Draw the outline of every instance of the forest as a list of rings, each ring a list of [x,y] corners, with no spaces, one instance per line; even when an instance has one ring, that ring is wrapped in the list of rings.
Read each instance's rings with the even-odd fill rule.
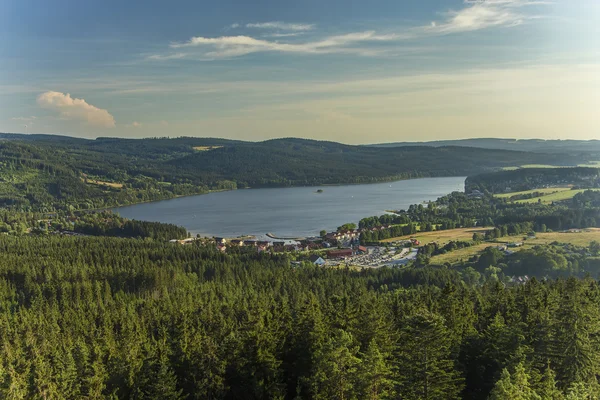
[[[598,187],[600,174],[599,168],[581,167],[574,168],[525,168],[489,173],[478,174],[467,178],[465,185],[467,193],[476,190],[486,193],[498,193],[526,191],[532,189],[538,189],[547,186],[553,186],[570,184],[575,187],[590,188]]]
[[[195,194],[249,187],[296,186],[347,183],[365,183],[434,176],[465,176],[481,172],[491,172],[505,167],[544,162],[548,154],[496,149],[474,149],[465,147],[440,147],[412,146],[389,148],[344,145],[339,143],[290,138],[255,142],[244,142],[213,138],[161,138],[139,139],[100,138],[91,140],[50,135],[0,134],[0,207],[21,211],[47,212],[100,209]],[[567,154],[552,158],[567,165],[575,165],[595,156]]]
[[[199,244],[183,246],[152,240],[98,237],[0,236],[0,397],[8,399],[122,398],[159,399],[594,399],[600,395],[597,377],[600,367],[600,288],[596,280],[567,278],[546,281],[533,279],[521,285],[506,285],[492,278],[474,285],[451,269],[434,267],[371,270],[327,269],[306,264],[293,268],[286,256],[240,251],[229,255]]]

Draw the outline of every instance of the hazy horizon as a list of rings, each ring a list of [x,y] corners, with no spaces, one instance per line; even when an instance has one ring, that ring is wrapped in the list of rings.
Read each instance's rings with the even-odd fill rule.
[[[196,136],[258,141],[289,136],[354,144],[366,144],[485,138],[526,139],[595,139],[600,129],[597,107],[600,99],[599,2],[592,0],[431,0],[415,2],[336,0],[325,3],[314,0],[299,3],[269,0],[259,4],[230,0],[213,4],[203,1],[180,1],[177,5],[156,1],[86,3],[69,0],[58,0],[50,6],[42,0],[7,0],[0,7],[0,132],[55,134],[87,138],[116,137]]]

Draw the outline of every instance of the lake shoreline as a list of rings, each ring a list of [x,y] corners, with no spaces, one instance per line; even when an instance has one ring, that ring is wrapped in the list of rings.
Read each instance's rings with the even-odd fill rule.
[[[434,200],[453,191],[463,191],[465,177],[437,177],[399,180],[395,183],[383,182],[368,184],[353,184],[332,186],[317,195],[314,191],[322,186],[303,186],[272,188],[253,188],[247,191],[231,190],[208,193],[214,196],[181,196],[171,199],[112,208],[113,211],[128,219],[151,221],[173,224],[184,227],[192,234],[200,234],[204,236],[235,237],[242,235],[251,235],[272,240],[316,236],[322,229],[330,231],[345,223],[356,222],[365,217],[387,214],[386,210],[406,208],[412,204],[420,203],[425,200]]]
[[[461,177],[459,176],[450,175],[448,176],[425,176],[409,178],[393,178],[375,182],[353,183],[338,183],[326,184],[304,185],[274,186],[266,186],[248,187],[232,189],[227,189],[211,190],[204,192],[192,194],[178,195],[162,199],[144,201],[127,204],[91,209],[87,209],[75,210],[75,212],[88,212],[112,210],[118,208],[133,206],[143,204],[147,204],[182,198],[194,196],[198,196],[224,192],[229,192],[243,190],[274,189],[313,187],[336,187],[345,186],[368,185],[373,185],[392,182],[398,182],[432,178],[446,178]]]

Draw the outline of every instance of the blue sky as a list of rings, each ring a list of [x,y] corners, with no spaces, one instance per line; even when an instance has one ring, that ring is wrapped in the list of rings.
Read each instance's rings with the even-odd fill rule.
[[[597,113],[600,97],[599,37],[600,3],[595,0],[479,0],[364,1],[350,0],[258,1],[138,1],[4,0],[0,5],[0,132],[54,133],[85,137],[207,136],[254,140],[293,136],[356,143],[428,140],[471,137],[560,138],[598,138],[600,123]]]

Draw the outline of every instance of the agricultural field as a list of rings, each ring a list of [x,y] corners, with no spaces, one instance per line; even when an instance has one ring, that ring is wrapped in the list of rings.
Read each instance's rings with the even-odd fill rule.
[[[419,232],[415,234],[397,237],[384,240],[382,242],[386,243],[414,239],[418,240],[421,244],[425,244],[433,242],[437,242],[441,244],[447,243],[451,241],[463,240],[463,241],[472,239],[474,233],[484,233],[492,228],[480,227],[475,227],[473,228],[463,228],[426,232]]]
[[[510,236],[499,238],[493,242],[486,242],[470,247],[461,249],[432,257],[431,264],[439,265],[447,262],[452,263],[468,259],[484,250],[488,247],[511,243],[511,242],[522,241],[524,246],[510,249],[514,251],[518,251],[531,248],[538,245],[547,245],[554,242],[565,243],[569,243],[578,246],[585,247],[589,246],[590,242],[595,240],[600,242],[600,228],[588,228],[588,229],[568,231],[566,232],[557,232],[537,233],[536,238],[530,238],[525,240],[520,236]]]
[[[587,229],[567,231],[568,232],[556,232],[538,233],[535,239],[529,239],[524,242],[525,246],[543,245],[548,244],[553,242],[568,243],[575,245],[584,247],[589,245],[590,242],[595,240],[600,242],[600,228],[587,228]]]
[[[544,188],[518,192],[504,193],[495,195],[495,197],[502,198],[508,198],[519,195],[524,195],[538,192],[543,194],[542,196],[534,197],[533,198],[516,200],[513,202],[522,204],[525,203],[537,203],[539,200],[543,203],[550,203],[572,199],[577,194],[585,191],[586,190],[600,190],[598,189],[579,189],[573,190],[569,187],[556,187],[552,188]]]
[[[541,200],[542,203],[549,203],[567,200],[572,199],[576,194],[581,193],[587,190],[600,190],[598,189],[582,189],[572,190],[564,190],[555,192],[544,196],[529,199],[525,199],[514,201],[517,203],[536,203]]]
[[[581,167],[600,168],[600,161],[589,161],[591,162],[577,165],[580,167]]]
[[[551,188],[546,188],[534,189],[525,191],[505,193],[499,194],[494,195],[494,197],[501,198],[509,198],[513,196],[520,195],[524,195],[533,193],[537,192],[539,193],[550,194],[561,191],[565,191],[570,190],[570,187],[553,187]]]
[[[123,187],[123,184],[119,183],[109,182],[91,179],[87,178],[87,179],[82,178],[83,181],[89,184],[92,184],[102,186],[106,186],[114,188],[119,188],[119,189]]]
[[[526,165],[515,166],[505,167],[501,169],[505,171],[510,171],[527,168],[568,168],[565,166],[558,166],[546,164],[524,164]]]
[[[525,164],[525,165],[505,167],[501,170],[509,171],[526,168],[572,168],[573,166],[556,165],[544,164]],[[581,167],[600,168],[600,161],[590,161],[586,163],[578,164],[577,167]]]
[[[430,263],[433,265],[440,265],[444,264],[448,262],[453,263],[461,261],[466,261],[475,255],[480,253],[488,247],[501,245],[501,243],[485,242],[469,247],[460,249],[431,257]]]
[[[224,147],[222,146],[194,146],[193,149],[197,151],[208,151],[218,149]]]

